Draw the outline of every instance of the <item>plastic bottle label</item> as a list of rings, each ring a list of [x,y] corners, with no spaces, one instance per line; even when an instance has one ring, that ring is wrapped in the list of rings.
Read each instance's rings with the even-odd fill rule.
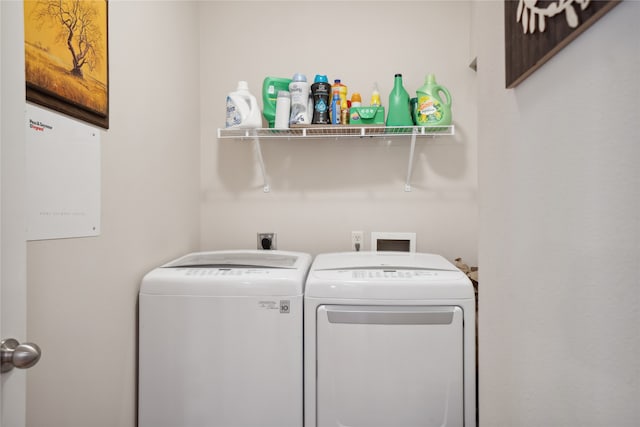
[[[230,97],[227,97],[226,102],[226,127],[232,127],[239,126],[242,122],[242,117],[236,105]]]
[[[289,89],[291,97],[291,109],[290,124],[309,124],[310,122],[307,110],[308,102],[308,88],[305,83],[300,82],[300,84],[290,84]]]
[[[228,95],[226,101],[226,118],[225,123],[226,127],[253,128],[259,128],[261,124],[260,111],[255,97],[245,93],[233,92]]]
[[[314,107],[315,111],[319,112],[320,113],[324,113],[327,111],[328,107],[329,106],[325,103],[324,99],[320,98],[316,103]]]
[[[424,125],[437,124],[443,118],[442,105],[438,100],[428,95],[422,95],[418,97],[417,108],[416,121],[418,125]]]
[[[340,103],[339,99],[335,99],[332,101],[331,110],[331,124],[335,125],[339,125],[341,124],[340,117],[341,112],[340,109]]]
[[[306,112],[306,106],[299,104],[294,104],[291,108],[290,124],[308,124],[308,120]]]

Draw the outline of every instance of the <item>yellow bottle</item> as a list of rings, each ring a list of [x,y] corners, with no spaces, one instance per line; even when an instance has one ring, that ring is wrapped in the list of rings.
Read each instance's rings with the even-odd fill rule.
[[[333,84],[332,87],[332,91],[338,90],[339,96],[342,103],[343,100],[347,100],[347,86],[342,83],[340,79],[335,79]]]
[[[371,97],[370,105],[373,106],[381,106],[380,95],[378,88],[377,82],[375,83],[374,84],[373,91]]]
[[[343,84],[341,84],[341,85],[339,88],[339,95],[342,103],[347,101],[347,86]]]
[[[348,104],[346,100],[346,99],[341,101],[341,117],[340,124],[345,125],[349,124],[350,118]]]

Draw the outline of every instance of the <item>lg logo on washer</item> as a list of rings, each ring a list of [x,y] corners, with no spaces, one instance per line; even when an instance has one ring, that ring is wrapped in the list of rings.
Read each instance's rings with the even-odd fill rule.
[[[290,300],[280,300],[280,313],[284,313],[286,314],[290,313]]]

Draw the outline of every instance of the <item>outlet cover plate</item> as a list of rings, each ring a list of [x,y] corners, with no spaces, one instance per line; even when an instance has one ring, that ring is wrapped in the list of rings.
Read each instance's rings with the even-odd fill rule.
[[[273,250],[277,249],[277,235],[275,232],[271,232],[263,233],[258,232],[257,235],[257,249],[262,250],[260,249],[265,249],[262,243],[263,239],[267,239],[271,241],[271,246],[267,249]]]

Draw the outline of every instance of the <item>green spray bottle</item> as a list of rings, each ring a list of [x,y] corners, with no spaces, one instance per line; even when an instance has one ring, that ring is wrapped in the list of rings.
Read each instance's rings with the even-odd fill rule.
[[[417,100],[414,113],[416,125],[421,126],[450,126],[452,121],[451,107],[452,99],[448,90],[444,87],[437,84],[434,73],[426,75],[425,84],[416,90]]]

